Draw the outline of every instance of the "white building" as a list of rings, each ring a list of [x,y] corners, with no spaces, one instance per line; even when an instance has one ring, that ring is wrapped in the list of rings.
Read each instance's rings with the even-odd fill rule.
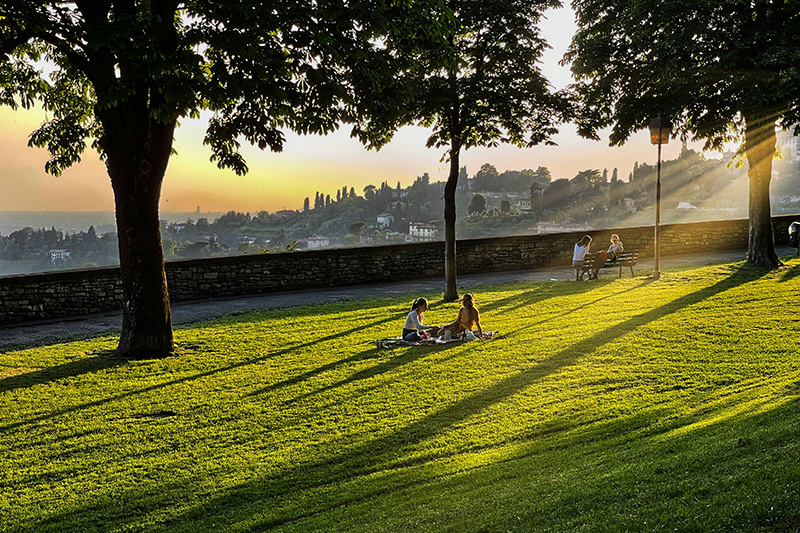
[[[71,253],[66,250],[60,249],[54,249],[49,251],[50,263],[54,265],[58,262],[64,262],[68,258]]]
[[[628,211],[633,212],[631,213],[636,212],[637,208],[636,210],[635,200],[629,197],[624,197],[622,200],[624,206]]]
[[[787,160],[795,162],[800,161],[800,136],[793,135],[791,130],[787,131],[781,130],[776,132],[776,145],[780,150],[782,157]]]
[[[323,237],[315,234],[307,238],[307,248],[311,249],[327,246],[331,243],[330,242],[329,238]]]
[[[377,216],[377,224],[383,227],[388,227],[394,220],[394,216],[386,213],[382,213]]]
[[[438,228],[428,224],[413,222],[409,224],[409,236],[411,241],[431,241],[435,240],[438,234]]]

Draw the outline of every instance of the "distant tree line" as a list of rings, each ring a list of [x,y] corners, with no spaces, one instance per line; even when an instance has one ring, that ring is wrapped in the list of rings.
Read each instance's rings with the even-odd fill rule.
[[[13,232],[6,236],[0,235],[0,259],[12,261],[39,261],[39,270],[47,270],[61,268],[80,268],[86,266],[104,266],[118,263],[117,233],[108,232],[99,237],[92,225],[87,231],[65,234],[54,227],[37,229],[27,227]],[[50,254],[50,250],[66,250],[70,255],[59,256],[54,260]]]

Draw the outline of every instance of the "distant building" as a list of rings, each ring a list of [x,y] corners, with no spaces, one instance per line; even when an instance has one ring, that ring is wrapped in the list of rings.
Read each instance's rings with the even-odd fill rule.
[[[50,262],[54,265],[59,264],[63,264],[70,255],[69,251],[61,249],[54,249],[49,251]]]
[[[409,225],[409,241],[432,241],[436,239],[438,234],[438,228],[428,224],[411,222]]]
[[[322,247],[329,246],[330,242],[329,238],[328,238],[314,234],[306,239],[307,243],[307,248],[310,249],[318,248]]]
[[[280,210],[276,212],[275,211],[275,216],[281,218],[283,218],[294,215],[297,213],[293,210]]]
[[[541,222],[536,224],[536,230],[538,234],[544,234],[568,232],[579,231],[587,231],[593,229],[591,226],[579,224],[571,224],[552,222]]]
[[[626,197],[622,199],[623,204],[626,209],[631,212],[636,212],[635,200],[631,198],[627,197]]]
[[[800,161],[800,137],[792,135],[791,131],[778,131],[776,134],[776,146],[780,149],[782,157],[788,160],[795,162]]]
[[[388,227],[394,220],[394,216],[386,213],[382,213],[377,216],[377,224],[383,227]]]
[[[531,211],[532,207],[531,199],[529,198],[520,198],[518,202],[518,207],[519,211],[523,212],[527,212]]]

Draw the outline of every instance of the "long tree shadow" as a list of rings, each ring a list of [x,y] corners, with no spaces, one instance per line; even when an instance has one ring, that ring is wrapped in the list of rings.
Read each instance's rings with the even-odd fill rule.
[[[274,383],[245,395],[245,397],[256,396],[266,394],[276,390],[301,383],[324,373],[349,364],[378,357],[381,351],[380,349],[374,348],[372,349],[363,351],[348,357],[325,364],[293,377]]]
[[[785,270],[778,281],[781,282],[785,282],[790,281],[796,277],[800,276],[800,264],[791,267]]]
[[[126,360],[110,356],[96,356],[80,359],[66,363],[0,379],[0,393],[52,382],[59,380],[91,373],[125,364]]]
[[[661,427],[653,427],[654,423],[664,420],[665,411],[659,406],[618,419],[598,423],[549,447],[531,446],[488,463],[459,469],[454,475],[443,475],[437,471],[426,475],[414,474],[366,482],[361,489],[343,488],[326,497],[333,501],[296,502],[300,511],[285,519],[254,522],[253,518],[263,514],[272,499],[287,495],[271,491],[261,481],[242,485],[236,492],[202,504],[199,508],[159,525],[159,530],[179,532],[239,529],[246,523],[249,531],[265,531],[285,525],[299,526],[303,520],[318,518],[333,510],[360,504],[400,491],[411,489],[417,494],[408,496],[408,502],[427,501],[434,513],[447,511],[430,502],[432,495],[449,492],[468,495],[476,501],[485,501],[487,491],[510,490],[496,493],[493,499],[506,502],[505,508],[515,508],[522,518],[526,508],[519,506],[519,484],[504,484],[503,480],[529,477],[532,483],[555,483],[554,489],[570,483],[571,503],[554,496],[547,505],[559,507],[542,513],[536,520],[541,521],[553,516],[566,517],[578,512],[603,513],[604,508],[620,504],[626,487],[637,493],[660,494],[658,485],[674,474],[709,477],[708,465],[729,465],[733,457],[746,462],[746,451],[761,439],[768,439],[775,450],[789,449],[800,435],[800,423],[785,423],[781,435],[773,435],[774,420],[799,421],[798,400],[765,412],[740,414],[736,421],[742,438],[733,448],[729,439],[717,439],[718,431],[713,425],[661,442],[654,440],[687,421],[671,420]],[[135,487],[113,497],[101,495],[89,503],[49,517],[36,525],[45,530],[63,530],[62,525],[90,523],[104,515],[112,525],[134,527],[140,523],[130,509],[118,505],[120,498],[131,504],[168,507],[173,503],[167,494],[180,494],[185,488],[175,482],[165,486]],[[800,522],[794,491],[784,491],[780,499],[770,494],[770,505],[780,500],[774,516],[782,516],[796,525]],[[728,521],[741,526],[757,520],[738,505],[732,507]],[[609,465],[629,465],[633,460],[638,466],[647,465],[648,478],[629,477],[625,468],[609,470]],[[676,519],[673,525],[692,519],[681,512],[684,507],[676,505],[674,500],[665,504],[673,509],[659,516]],[[770,479],[776,478],[768,463],[754,466],[765,478],[760,484],[772,490]],[[557,448],[567,450],[562,462],[547,462],[551,457],[542,453]],[[384,507],[386,501],[375,501],[381,515],[403,521],[403,515],[395,515]],[[695,530],[699,524],[694,520],[682,529]],[[601,520],[597,523],[615,529],[616,524]],[[500,513],[487,518],[502,521],[504,516]],[[485,530],[502,529],[495,522]],[[289,493],[302,491],[288,484]],[[699,450],[696,444],[700,436],[704,444]],[[564,470],[563,460],[569,461],[569,468]],[[784,464],[791,460],[784,452]],[[721,530],[708,524],[708,530]],[[568,449],[578,443],[578,449]],[[317,530],[312,524],[307,530]],[[781,530],[796,531],[795,527]],[[440,522],[445,527],[451,522]]]
[[[454,344],[449,344],[430,347],[420,347],[405,351],[401,357],[395,357],[385,362],[361,371],[335,384],[324,387],[316,391],[291,399],[286,403],[294,403],[300,400],[362,379],[366,379],[417,360],[427,353],[428,349],[434,348],[438,351],[447,350],[453,348]],[[480,307],[484,311],[495,309],[513,303],[515,307],[529,306],[554,297],[568,296],[597,288],[605,284],[594,284],[590,287],[578,284],[570,284],[569,290],[559,289],[541,284],[535,290],[491,301],[487,305]],[[381,349],[371,349],[358,354],[317,367],[297,376],[275,383],[246,395],[251,396],[262,395],[284,387],[294,385],[339,367],[362,360],[374,358],[379,355]],[[431,302],[433,308],[444,303],[442,299]]]
[[[64,415],[110,403],[115,401],[175,385],[193,381],[202,378],[254,364],[289,353],[295,350],[308,348],[323,342],[349,335],[366,327],[373,327],[398,319],[393,316],[357,326],[353,328],[335,333],[306,342],[293,345],[265,355],[249,359],[225,366],[160,383],[132,391],[65,408],[25,420],[18,421],[4,426],[0,426],[0,431],[7,431],[28,425],[37,423]]]
[[[652,283],[653,279],[645,279],[638,285],[608,295],[597,298],[591,301],[582,303],[572,308],[567,309],[554,315],[526,325],[511,332],[512,333],[516,333],[563,317],[582,310],[606,300],[618,300],[620,295],[643,288]]]
[[[449,343],[443,345],[417,346],[409,347],[403,354],[357,372],[337,382],[304,394],[291,399],[286,402],[287,405],[301,401],[313,396],[319,395],[331,390],[380,375],[417,361],[435,352],[438,353],[452,349],[459,345],[456,343]],[[369,354],[373,357],[377,356],[382,349],[376,348],[363,353]]]
[[[536,284],[531,289],[521,291],[519,287],[508,286],[510,290],[515,290],[520,291],[506,297],[490,301],[485,304],[480,303],[480,294],[476,295],[478,299],[476,303],[482,313],[511,306],[506,311],[514,310],[518,308],[535,304],[556,297],[566,297],[589,292],[607,285],[612,281],[602,280],[598,283],[546,282],[530,282]],[[503,290],[505,286],[492,287],[492,290]]]
[[[487,388],[453,403],[387,435],[369,441],[331,457],[295,465],[274,476],[270,476],[253,483],[244,485],[181,517],[180,522],[209,519],[205,516],[208,508],[225,509],[224,513],[236,514],[242,508],[250,505],[249,495],[258,494],[263,498],[279,497],[287,492],[296,492],[344,483],[360,477],[390,470],[406,468],[440,458],[435,452],[404,457],[403,451],[438,435],[448,428],[484,411],[487,407],[504,401],[547,376],[573,364],[599,347],[617,340],[622,336],[650,323],[726,291],[764,276],[769,270],[745,266],[736,267],[731,275],[713,285],[680,297],[657,308],[652,309],[576,343],[524,370],[506,378]],[[291,515],[260,523],[258,527],[269,528],[292,522],[304,517]]]

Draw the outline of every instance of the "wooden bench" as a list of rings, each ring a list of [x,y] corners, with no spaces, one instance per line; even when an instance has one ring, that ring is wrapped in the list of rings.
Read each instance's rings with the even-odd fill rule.
[[[619,256],[616,261],[611,262],[607,262],[600,268],[606,268],[619,267],[619,277],[622,277],[622,271],[623,267],[629,267],[633,278],[635,276],[633,267],[637,264],[639,254],[638,250],[624,250]],[[590,253],[585,256],[584,261],[579,273],[579,279],[583,279],[583,275],[592,271],[596,268],[595,261],[599,259],[595,253]]]

